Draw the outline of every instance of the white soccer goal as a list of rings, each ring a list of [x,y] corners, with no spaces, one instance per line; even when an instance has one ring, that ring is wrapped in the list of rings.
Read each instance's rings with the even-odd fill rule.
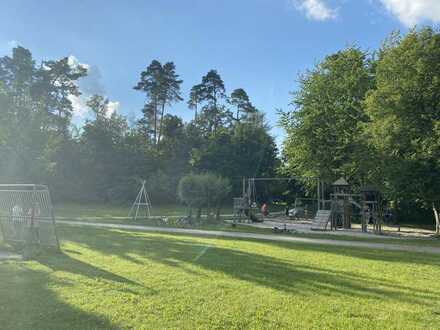
[[[56,226],[50,194],[48,187],[43,185],[25,184],[0,184],[0,228],[2,232],[3,239],[8,243],[36,244],[54,247],[59,249],[59,242],[56,230]]]
[[[143,179],[141,187],[135,200],[129,212],[128,217],[132,217],[135,221],[138,217],[147,217],[147,218],[151,216],[151,209],[152,207],[150,199],[148,193],[146,189],[146,181],[144,180]]]

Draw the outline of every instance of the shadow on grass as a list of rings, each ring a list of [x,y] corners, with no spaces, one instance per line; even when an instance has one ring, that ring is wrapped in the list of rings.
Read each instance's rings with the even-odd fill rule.
[[[106,318],[98,315],[85,312],[68,304],[60,299],[55,292],[49,289],[49,286],[63,286],[70,285],[63,281],[51,278],[47,272],[43,270],[37,270],[27,267],[27,263],[14,263],[10,263],[0,264],[0,316],[2,329],[60,329],[60,327],[71,329],[119,329]]]
[[[97,278],[120,283],[124,283],[136,286],[140,286],[139,284],[124,277],[115,274],[81,261],[77,259],[73,258],[68,255],[64,253],[52,253],[48,255],[41,255],[35,259],[39,263],[49,268],[53,271],[57,271],[66,272],[79,275],[84,276],[91,279],[97,279]]]
[[[212,241],[212,245],[200,244],[182,236],[174,238],[170,235],[150,234],[112,230],[100,229],[64,228],[64,235],[73,241],[104,254],[116,256],[141,264],[147,260],[152,260],[156,262],[188,271],[188,265],[193,265],[207,270],[223,273],[234,278],[262,286],[305,296],[315,294],[331,296],[358,297],[367,297],[371,299],[386,300],[390,302],[404,302],[426,306],[431,306],[438,301],[440,294],[439,290],[416,290],[410,286],[397,284],[378,273],[371,276],[340,270],[336,270],[324,267],[308,266],[303,263],[296,263],[269,256],[215,246],[214,238],[204,238],[204,240]],[[378,251],[363,249],[352,249],[335,247],[277,242],[258,242],[269,247],[277,247],[299,251],[322,253],[329,254],[329,259],[334,255],[346,256],[354,258],[353,262],[362,262],[362,259],[367,260],[391,262],[407,264],[419,264],[435,266],[439,266],[440,262],[438,256],[425,256],[417,254],[387,251]],[[133,259],[132,254],[140,257]],[[204,250],[206,251],[204,255],[199,254]]]

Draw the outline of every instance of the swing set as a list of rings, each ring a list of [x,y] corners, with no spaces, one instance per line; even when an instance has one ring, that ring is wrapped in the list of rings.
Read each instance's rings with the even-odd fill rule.
[[[257,187],[258,183],[263,183],[267,184],[279,182],[284,182],[288,183],[300,180],[296,177],[283,178],[277,177],[253,177],[251,178],[243,178],[242,183],[242,196],[233,199],[234,213],[234,222],[257,222],[261,221],[265,218],[279,219],[282,220],[292,217],[288,202],[284,206],[284,210],[270,211],[268,215],[264,215],[260,213],[260,207],[270,201],[270,197],[261,199],[261,193]],[[305,178],[316,184],[316,198],[304,198],[299,197],[295,198],[294,206],[294,210],[304,209],[304,215],[313,217],[316,212],[324,207],[325,203],[323,198],[324,194],[324,184],[319,177],[309,177]],[[280,205],[273,205],[279,208]]]

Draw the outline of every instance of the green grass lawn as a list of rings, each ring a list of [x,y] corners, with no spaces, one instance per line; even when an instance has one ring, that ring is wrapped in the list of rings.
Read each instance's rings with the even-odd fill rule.
[[[422,329],[438,327],[440,319],[440,257],[432,255],[361,249],[215,238],[70,227],[63,227],[59,229],[63,242],[63,253],[42,255],[33,261],[0,263],[0,327],[6,329],[81,329],[110,328],[182,329],[307,328]]]
[[[104,204],[88,204],[66,203],[54,204],[56,216],[66,218],[72,217],[75,218],[90,218],[101,217],[109,219],[123,217],[127,217],[130,209],[132,205]],[[182,205],[160,205],[152,207],[152,214],[158,216],[178,216],[186,214],[186,207]]]

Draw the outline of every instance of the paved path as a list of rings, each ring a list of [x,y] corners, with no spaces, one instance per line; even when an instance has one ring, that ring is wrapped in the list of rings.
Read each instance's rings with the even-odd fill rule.
[[[18,254],[13,253],[4,251],[0,251],[0,261],[9,260],[21,260],[22,258],[22,256]]]
[[[161,227],[134,225],[115,224],[77,221],[59,220],[56,222],[60,224],[75,226],[115,229],[133,230],[151,232],[173,233],[206,236],[212,236],[238,238],[246,238],[262,240],[276,241],[322,245],[349,247],[355,247],[399,251],[406,251],[426,253],[440,254],[440,247],[435,247],[393,244],[355,241],[349,241],[326,239],[305,238],[301,237],[266,234],[236,232],[207,230]]]

